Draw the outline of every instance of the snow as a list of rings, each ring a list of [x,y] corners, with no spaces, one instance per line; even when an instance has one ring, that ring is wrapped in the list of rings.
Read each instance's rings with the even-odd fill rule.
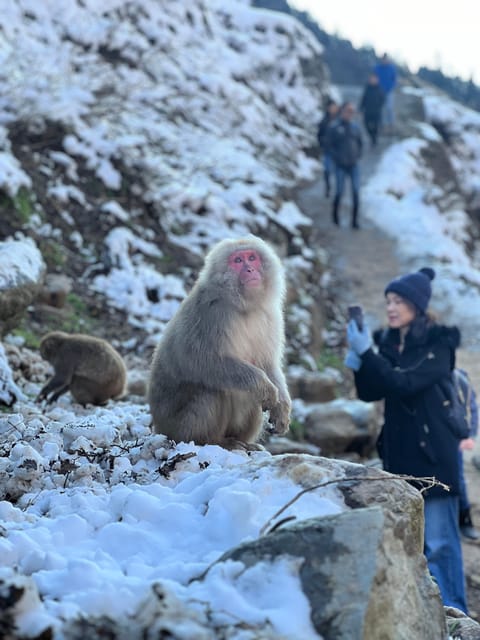
[[[76,223],[69,206],[81,208],[81,216],[94,220],[100,211],[124,226],[137,215],[123,202],[122,169],[127,168],[131,190],[148,205],[171,246],[185,249],[201,258],[212,243],[228,236],[265,233],[273,221],[295,234],[308,223],[292,201],[278,199],[279,189],[287,190],[301,180],[312,179],[320,164],[303,151],[312,143],[324,86],[311,86],[302,73],[303,61],[315,59],[323,50],[314,37],[295,20],[276,12],[251,8],[248,1],[225,4],[216,0],[171,3],[165,0],[87,2],[80,5],[73,0],[6,0],[2,5],[0,51],[2,67],[2,98],[0,104],[0,138],[3,143],[0,158],[0,182],[13,197],[21,187],[31,188],[31,182],[10,149],[7,126],[19,120],[27,131],[42,135],[48,122],[59,137],[59,148],[48,152],[48,162],[39,167],[46,174],[46,191],[55,210],[61,205],[63,218]],[[106,296],[113,307],[128,310],[130,323],[158,336],[178,305],[178,285],[156,274],[151,259],[141,259],[142,248],[137,247],[137,261],[125,261],[102,279],[92,273],[91,286]],[[86,170],[97,177],[109,194],[102,203],[84,192]],[[45,228],[40,216],[31,220],[34,230],[44,236]],[[151,242],[140,225],[130,231],[140,239]],[[154,303],[146,290],[147,278],[156,292]],[[69,236],[77,247],[87,247],[76,234]],[[61,238],[60,228],[48,232]]]
[[[396,241],[396,249],[405,272],[428,266],[435,268],[436,276],[433,285],[432,307],[444,322],[458,324],[466,341],[473,347],[478,346],[477,332],[480,313],[480,255],[469,247],[471,220],[465,208],[480,189],[480,115],[445,97],[434,94],[429,90],[416,90],[424,102],[427,118],[431,123],[419,127],[420,136],[407,139],[391,145],[384,154],[374,174],[369,180],[362,193],[364,215]],[[455,198],[451,198],[452,185],[443,177],[437,185],[435,178],[422,156],[422,151],[430,144],[438,143],[440,136],[432,124],[450,134],[449,159],[453,167],[452,175],[459,183]]]
[[[29,284],[33,285],[39,282],[41,275],[45,269],[45,264],[41,254],[34,242],[31,238],[23,238],[19,240],[8,240],[0,243],[0,291],[5,290],[13,286],[17,286],[25,284]]]
[[[33,183],[11,150],[7,127],[19,121],[38,135],[49,120],[65,131],[58,149],[48,152],[51,165],[42,167],[49,193],[78,248],[84,246],[69,205],[81,205],[82,216],[111,218],[115,225],[103,239],[110,268],[101,276],[93,267],[89,286],[107,297],[110,306],[126,311],[129,322],[157,338],[186,295],[184,275],[163,272],[164,247],[135,221],[137,214],[122,197],[122,163],[134,181],[130,188],[148,204],[170,245],[186,249],[201,260],[208,246],[225,237],[265,232],[274,222],[301,244],[301,231],[312,224],[291,201],[277,197],[320,170],[319,162],[302,151],[314,142],[314,127],[320,118],[321,88],[308,86],[302,73],[302,62],[321,54],[321,46],[295,21],[278,13],[252,9],[246,0],[229,3],[217,0],[171,2],[155,0],[84,0],[3,0],[1,16],[0,187],[12,198]],[[255,540],[274,513],[303,488],[297,479],[279,473],[268,453],[229,452],[214,446],[174,445],[150,431],[150,416],[145,405],[117,401],[103,408],[81,408],[64,395],[55,406],[40,407],[34,400],[39,384],[17,385],[0,343],[0,402],[17,401],[9,413],[0,413],[0,558],[0,580],[26,588],[15,613],[20,634],[33,637],[51,625],[61,635],[62,624],[79,616],[107,615],[124,621],[148,615],[152,594],[163,588],[174,610],[176,601],[189,608],[174,628],[181,638],[201,638],[202,622],[270,625],[276,635],[306,640],[316,636],[311,624],[309,606],[299,583],[297,560],[288,557],[249,568],[238,562],[215,562],[237,543]],[[390,146],[362,193],[362,213],[395,239],[405,270],[430,265],[436,269],[433,304],[447,319],[475,332],[480,311],[479,255],[467,249],[469,220],[464,205],[480,197],[480,116],[428,90],[414,90],[423,98],[429,122],[419,125],[417,136]],[[0,289],[18,278],[36,282],[44,266],[34,242],[21,238],[0,244]],[[441,141],[439,123],[451,139],[451,163],[462,197],[450,202],[425,163],[421,151]],[[284,513],[300,519],[336,513],[346,508],[340,495],[332,488],[306,494]],[[83,189],[82,170],[86,168],[108,189],[108,199],[92,203]],[[298,326],[298,338],[308,343],[308,310],[293,305],[289,314]],[[30,221],[38,236],[62,239],[62,231],[36,215]],[[287,259],[290,266],[309,273],[312,251],[302,245],[300,255]],[[243,640],[257,637],[246,629],[237,636]],[[211,567],[203,580],[195,580]]]
[[[15,382],[14,382],[12,374],[3,345],[0,342],[0,402],[8,406],[9,406],[17,399],[21,400],[25,398],[24,394]]]
[[[19,121],[27,132],[42,135],[48,122],[59,143],[39,162],[50,202],[71,230],[69,237],[78,248],[85,246],[75,218],[106,216],[114,225],[102,239],[106,252],[107,273],[92,266],[84,273],[91,287],[128,315],[128,321],[157,339],[185,296],[185,276],[163,271],[164,249],[136,220],[122,192],[122,167],[128,168],[131,190],[147,204],[171,246],[185,248],[200,258],[215,240],[265,231],[274,221],[294,236],[310,223],[290,200],[279,200],[278,193],[314,176],[320,164],[302,151],[311,144],[322,88],[307,86],[301,64],[321,53],[321,46],[298,22],[274,12],[252,9],[247,1],[226,4],[217,0],[185,2],[143,1],[4,0],[0,17],[0,58],[2,69],[0,184],[13,199],[21,187],[32,189],[32,183],[11,150],[7,127]],[[33,637],[51,625],[60,639],[63,624],[79,616],[108,616],[126,621],[151,612],[150,630],[157,624],[153,595],[163,589],[174,611],[176,602],[188,604],[174,630],[185,638],[201,637],[210,617],[217,624],[244,622],[271,628],[276,637],[295,630],[297,640],[314,637],[308,604],[299,583],[297,560],[286,558],[247,569],[239,563],[217,563],[202,581],[194,581],[227,550],[243,541],[254,540],[270,517],[302,488],[297,479],[282,476],[272,467],[270,454],[229,452],[215,446],[173,445],[162,436],[151,434],[146,406],[118,402],[103,408],[80,408],[66,395],[50,408],[33,403],[40,386],[30,381],[22,390],[15,383],[2,349],[0,357],[3,402],[18,397],[11,414],[0,414],[2,453],[0,460],[0,581],[26,589],[14,612],[19,633]],[[40,268],[39,252],[27,241],[15,245],[16,262],[7,245],[3,245],[0,278],[9,283],[15,273],[35,276]],[[286,511],[300,519],[338,512],[346,507],[334,489],[306,495]],[[44,221],[39,211],[29,222],[39,237],[62,239],[64,231]],[[85,170],[104,185],[109,197],[93,200],[85,189]],[[255,633],[244,629],[237,637],[247,640]]]
[[[151,435],[146,406],[118,402],[95,412],[72,405],[68,397],[62,397],[57,405],[37,413],[31,404],[17,406],[19,412],[0,419],[0,432],[5,455],[0,462],[1,496],[0,507],[2,572],[0,579],[14,580],[14,573],[31,578],[29,598],[22,602],[29,634],[39,633],[48,625],[61,630],[62,620],[81,615],[94,616],[108,615],[117,620],[136,615],[153,587],[160,584],[180,600],[204,613],[209,610],[214,619],[270,624],[276,633],[294,633],[297,638],[314,638],[308,602],[299,584],[298,559],[283,558],[272,565],[260,564],[247,570],[240,562],[216,563],[204,581],[196,581],[224,552],[242,542],[257,539],[263,525],[303,487],[271,463],[272,457],[266,452],[229,452],[217,446],[174,445],[161,435]],[[305,494],[282,514],[302,519],[340,512],[346,508],[340,495],[332,486],[322,491]]]

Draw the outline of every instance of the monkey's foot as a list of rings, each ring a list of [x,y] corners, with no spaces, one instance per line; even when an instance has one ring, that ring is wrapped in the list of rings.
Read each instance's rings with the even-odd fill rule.
[[[246,451],[262,451],[266,449],[260,444],[258,443],[252,443],[246,442],[232,438],[227,438],[221,442],[221,446],[229,450],[234,450],[238,449]]]

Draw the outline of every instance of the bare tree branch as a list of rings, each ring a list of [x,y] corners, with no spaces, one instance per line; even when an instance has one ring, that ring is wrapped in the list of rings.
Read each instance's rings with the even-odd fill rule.
[[[286,521],[295,518],[293,517],[285,518],[283,521],[276,524],[270,529],[271,523],[303,495],[307,493],[332,484],[339,484],[350,483],[354,481],[360,482],[398,480],[413,481],[421,483],[424,485],[419,491],[422,493],[426,490],[435,486],[440,486],[446,491],[450,491],[450,487],[439,481],[434,477],[418,477],[407,475],[389,475],[378,477],[360,477],[340,478],[327,481],[317,484],[302,490],[284,505],[274,514],[269,519],[261,528],[259,534],[261,536],[265,535],[274,530]]]

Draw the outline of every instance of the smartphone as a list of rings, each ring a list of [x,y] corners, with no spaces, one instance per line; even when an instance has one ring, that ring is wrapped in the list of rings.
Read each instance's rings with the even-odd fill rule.
[[[350,305],[348,308],[348,315],[349,319],[354,319],[360,331],[363,329],[363,311],[361,306],[357,305]]]

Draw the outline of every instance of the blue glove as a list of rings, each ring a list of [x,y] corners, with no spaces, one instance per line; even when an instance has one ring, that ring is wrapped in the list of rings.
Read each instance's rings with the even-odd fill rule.
[[[362,330],[359,329],[354,319],[349,321],[347,328],[347,341],[349,348],[355,352],[359,356],[366,352],[372,345],[372,342],[369,330],[365,323]]]
[[[362,362],[360,356],[355,353],[352,349],[349,349],[344,359],[344,365],[354,371],[358,371],[360,369]]]

